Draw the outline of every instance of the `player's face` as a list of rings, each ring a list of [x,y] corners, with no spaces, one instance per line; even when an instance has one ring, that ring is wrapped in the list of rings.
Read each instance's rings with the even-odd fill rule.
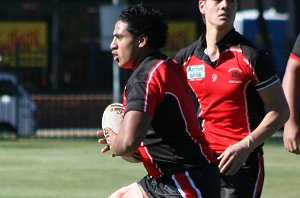
[[[111,48],[114,61],[117,61],[119,66],[122,68],[127,69],[134,69],[136,66],[136,64],[139,52],[139,47],[138,49],[139,43],[137,37],[136,37],[127,30],[127,23],[123,22],[119,20],[119,21],[116,22],[114,31],[113,32],[113,39],[111,43],[110,48]]]
[[[205,19],[206,25],[211,26],[223,28],[227,28],[225,27],[231,28],[233,25],[234,20],[237,9],[237,4],[236,0],[199,0],[199,8],[201,13],[205,15]]]

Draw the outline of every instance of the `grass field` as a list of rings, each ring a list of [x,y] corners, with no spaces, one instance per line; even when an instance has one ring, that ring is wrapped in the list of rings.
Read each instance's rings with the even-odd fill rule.
[[[119,158],[111,158],[110,153],[106,154],[100,154],[100,145],[98,145],[97,140],[52,140],[47,139],[35,140],[22,139],[17,141],[0,141],[0,198],[105,198],[113,191],[142,177],[146,173],[141,165],[128,163]],[[266,176],[263,194],[262,198],[300,198],[300,156],[293,155],[286,152],[283,148],[280,140],[271,140],[266,143],[265,148],[265,156]]]

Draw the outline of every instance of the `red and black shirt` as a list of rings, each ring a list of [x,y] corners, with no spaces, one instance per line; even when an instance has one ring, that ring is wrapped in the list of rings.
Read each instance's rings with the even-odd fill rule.
[[[126,112],[134,110],[148,113],[153,119],[149,130],[145,138],[138,149],[143,163],[149,175],[158,178],[164,175],[169,175],[196,168],[203,170],[211,163],[217,162],[216,161],[204,138],[204,135],[200,129],[193,101],[185,75],[180,66],[176,64],[173,60],[158,52],[156,52],[147,57],[132,74],[128,80],[123,95],[123,104]]]
[[[272,62],[268,54],[261,50],[256,49],[248,40],[233,29],[217,44],[220,52],[219,60],[215,62],[211,62],[205,51],[206,47],[205,32],[200,39],[189,46],[179,51],[175,58],[179,64],[183,66],[185,72],[190,86],[198,99],[199,107],[199,117],[202,121],[203,130],[211,148],[215,153],[220,154],[229,146],[241,140],[257,127],[265,115],[264,109],[264,105],[258,93],[261,90],[266,88],[280,80],[272,69]]]

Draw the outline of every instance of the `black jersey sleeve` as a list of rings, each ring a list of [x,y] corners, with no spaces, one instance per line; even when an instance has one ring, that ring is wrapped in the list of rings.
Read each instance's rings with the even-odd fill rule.
[[[252,60],[250,60],[254,66],[255,70],[255,72],[260,82],[271,78],[276,75],[274,65],[275,67],[274,62],[272,58],[269,54],[269,53],[263,50],[258,50],[253,57]]]
[[[129,84],[126,90],[126,99],[127,103],[126,108],[126,112],[129,111],[135,110],[136,111],[144,111],[145,97],[145,91],[146,83],[142,82],[134,82],[136,83]]]
[[[271,57],[268,53],[267,51],[254,48],[246,46],[242,46],[243,53],[249,61],[255,72],[255,74],[258,80],[258,84],[259,83],[267,81],[275,76],[276,76],[275,70],[274,66],[275,66],[273,61]]]

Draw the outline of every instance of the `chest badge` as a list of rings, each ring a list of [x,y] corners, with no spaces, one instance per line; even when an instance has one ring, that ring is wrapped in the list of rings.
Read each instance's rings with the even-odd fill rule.
[[[239,84],[243,82],[242,79],[242,70],[238,68],[232,68],[228,70],[228,71],[230,75],[229,83],[237,83]]]
[[[193,66],[188,66],[186,70],[187,72],[187,79],[190,80],[200,80],[205,77],[205,69],[204,65],[191,65]]]
[[[213,74],[212,77],[212,82],[216,82],[218,77],[217,74]]]

